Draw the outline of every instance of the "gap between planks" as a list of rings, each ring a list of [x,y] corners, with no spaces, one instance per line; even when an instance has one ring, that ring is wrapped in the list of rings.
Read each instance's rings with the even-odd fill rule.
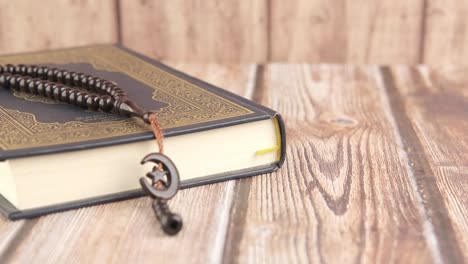
[[[34,226],[37,221],[36,219],[31,220],[20,220],[13,222],[7,223],[8,226],[13,225],[11,235],[7,235],[7,237],[1,237],[5,240],[0,243],[0,263],[9,263],[11,258],[15,252],[18,246],[34,227]],[[1,221],[9,221],[11,220],[5,219]]]
[[[227,183],[226,190],[226,195],[223,204],[220,223],[218,229],[218,233],[215,238],[215,248],[211,259],[211,263],[221,263],[223,260],[226,253],[226,245],[228,245],[227,241],[229,233],[229,228],[232,223],[231,219],[231,215],[234,204],[234,195],[238,192],[235,192],[236,183],[243,180],[231,180]],[[253,99],[257,85],[258,79],[262,77],[258,73],[261,68],[262,67],[256,64],[252,64],[249,69],[249,73],[248,80],[245,91],[243,96],[248,99]]]
[[[406,145],[408,140],[411,140],[417,134],[406,131],[401,131],[402,126],[411,126],[411,123],[405,122],[404,116],[405,112],[400,109],[403,105],[403,99],[390,92],[396,88],[387,87],[389,84],[383,82],[381,71],[377,68],[372,68],[375,70],[374,81],[383,104],[384,114],[388,120],[398,148],[402,151],[402,167],[406,171],[410,186],[409,191],[415,195],[416,206],[415,211],[422,223],[422,237],[428,248],[428,252],[432,259],[436,263],[442,263],[445,261],[453,263],[460,259],[460,253],[451,238],[452,234],[441,234],[444,225],[441,226],[439,221],[430,217],[441,213],[437,211],[442,202],[431,203],[435,198],[427,199],[426,187],[434,188],[425,179],[421,179],[421,173],[416,168],[424,166],[424,161],[407,152]],[[225,248],[224,261],[236,261],[241,255],[239,249],[245,227],[246,208],[249,203],[248,199],[252,182],[250,178],[236,181],[234,199],[232,202],[231,215],[232,221],[225,244]],[[262,93],[261,84],[261,73],[257,78],[259,80],[254,98],[260,93]],[[414,163],[419,163],[415,169],[412,168]],[[455,247],[447,249],[447,244]],[[425,203],[429,200],[430,205]],[[418,188],[422,186],[422,190]]]
[[[395,131],[398,146],[403,149],[404,158],[407,162],[406,166],[408,171],[412,186],[416,193],[421,210],[421,216],[424,222],[424,235],[433,255],[435,262],[440,263],[446,262],[451,263],[462,263],[464,260],[462,252],[457,242],[454,229],[450,220],[448,211],[444,203],[444,200],[435,180],[435,174],[432,172],[431,167],[421,142],[413,127],[412,123],[406,111],[405,102],[396,85],[393,73],[388,66],[378,68],[376,76],[379,90],[384,94],[385,102],[389,106],[385,109],[390,109],[391,113],[387,113],[389,119]]]
[[[436,263],[442,263],[442,259],[440,250],[434,230],[433,224],[429,221],[427,213],[425,209],[424,203],[420,193],[418,190],[414,172],[410,164],[412,163],[404,146],[401,131],[398,124],[402,120],[397,120],[395,116],[395,106],[392,105],[390,96],[387,90],[389,89],[384,81],[382,70],[383,69],[375,67],[374,70],[376,78],[376,86],[382,96],[382,100],[385,105],[383,108],[389,122],[394,131],[393,132],[395,136],[397,146],[402,150],[403,159],[407,162],[406,167],[412,188],[418,201],[420,210],[418,211],[423,222],[423,234],[429,247],[433,257]]]
[[[243,235],[244,228],[247,215],[247,209],[248,200],[252,183],[252,178],[244,178],[246,179],[241,179],[235,182],[235,186],[233,196],[235,196],[232,202],[229,214],[230,224],[227,229],[223,253],[219,261],[225,263],[238,262],[238,258],[240,255],[240,246]],[[260,103],[264,87],[263,83],[264,79],[265,65],[262,64],[252,67],[249,78],[249,83],[245,93],[247,97],[255,102]]]

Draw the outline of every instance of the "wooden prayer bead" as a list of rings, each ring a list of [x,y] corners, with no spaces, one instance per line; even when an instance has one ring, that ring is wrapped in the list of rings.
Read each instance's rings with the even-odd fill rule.
[[[82,73],[76,73],[78,74],[74,75],[73,80],[73,86],[77,87],[81,87],[81,78],[85,75]]]
[[[19,84],[19,90],[23,92],[28,92],[28,85],[30,81],[31,83],[32,78],[28,76],[24,76],[26,77],[22,77],[19,81],[18,86]]]
[[[7,73],[3,73],[0,77],[0,86],[6,88],[4,89],[9,89],[9,79],[11,78],[11,74]]]
[[[68,97],[68,103],[73,104],[75,104],[76,100],[77,94],[79,91],[78,89],[72,89],[69,94]]]
[[[102,95],[105,95],[107,93],[107,89],[109,85],[112,85],[112,83],[105,81],[103,82],[102,82],[100,90],[98,90],[98,93]]]
[[[53,90],[57,84],[53,83],[47,83],[49,84],[45,86],[45,96],[49,98],[53,98]]]
[[[55,82],[56,80],[56,73],[57,69],[55,68],[51,68],[53,69],[49,69],[47,75],[47,80],[52,81],[50,82]]]
[[[96,111],[97,110],[99,106],[99,101],[95,99],[99,96],[91,94],[93,95],[89,95],[87,99],[86,100],[86,105],[88,110]]]
[[[39,67],[38,67],[36,72],[38,77],[39,78],[43,80],[47,78],[47,74],[48,70],[47,67],[41,66]]]
[[[25,73],[26,66],[22,64],[18,64],[20,65],[16,65],[15,68],[15,74],[17,74],[24,75]]]
[[[58,84],[54,86],[53,89],[52,94],[53,92],[53,98],[60,101],[61,99],[61,94],[62,88],[66,87],[65,86],[61,84]]]
[[[47,81],[42,80],[37,86],[37,95],[39,95],[44,96],[45,92],[45,86],[47,83]]]
[[[117,88],[114,84],[110,84],[112,85],[108,85],[106,90],[106,94],[109,95],[111,95],[112,91]]]
[[[62,89],[61,92],[61,98],[62,102],[69,103],[69,99],[70,93],[72,89],[69,87],[65,87],[65,89]]]
[[[103,82],[101,79],[97,79],[99,80],[96,80],[94,87],[95,85],[95,92],[99,94],[101,93],[101,89]]]
[[[89,96],[90,95],[86,92],[82,91],[79,93],[78,94],[76,100],[76,105],[80,107],[86,108],[86,101]]]
[[[68,73],[68,71],[64,70],[59,70],[56,75],[56,82],[61,83],[65,83],[64,79],[64,75]]]
[[[17,77],[21,77],[22,76],[16,75],[16,74],[12,76],[9,80],[9,85],[10,89],[14,90],[18,90],[18,82]]]
[[[93,77],[89,76],[87,81],[88,83],[88,89],[89,91],[93,91],[94,92],[96,88],[95,89],[96,77]]]
[[[81,79],[81,87],[85,89],[88,89],[88,78],[91,76],[87,75],[83,75]]]
[[[37,87],[41,81],[38,79],[33,79],[30,83],[29,81],[28,88],[28,92],[32,94],[37,95]]]
[[[37,76],[37,71],[38,67],[35,65],[29,65],[31,66],[27,66],[26,71],[26,75],[31,76],[29,77],[36,78]]]
[[[64,84],[69,85],[73,85],[73,78],[76,73],[72,72],[67,72],[64,76]]]
[[[112,108],[113,104],[113,101],[111,97],[107,95],[102,95],[99,101],[99,109],[105,112],[109,112]]]
[[[15,75],[15,66],[11,64],[7,64],[5,69],[7,70],[5,71],[13,75],[14,73]]]

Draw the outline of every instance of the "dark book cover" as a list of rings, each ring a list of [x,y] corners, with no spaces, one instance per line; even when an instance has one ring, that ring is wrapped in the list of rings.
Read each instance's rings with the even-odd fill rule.
[[[110,45],[93,46],[24,54],[9,55],[0,57],[0,65],[9,64],[28,64],[43,65],[80,72],[112,81],[125,89],[130,97],[143,108],[157,112],[166,136],[167,137],[278,117],[281,138],[281,151],[278,163],[267,167],[229,173],[182,183],[182,188],[274,171],[282,165],[285,155],[285,133],[284,124],[278,113],[234,94],[187,75],[146,57],[119,46]],[[127,118],[111,114],[84,110],[77,107],[38,96],[0,88],[0,161],[24,157],[107,146],[152,139],[153,134],[148,126],[136,118]],[[12,219],[37,216],[42,214],[107,202],[141,196],[141,192],[128,192],[44,208],[19,211],[0,195],[0,209]]]

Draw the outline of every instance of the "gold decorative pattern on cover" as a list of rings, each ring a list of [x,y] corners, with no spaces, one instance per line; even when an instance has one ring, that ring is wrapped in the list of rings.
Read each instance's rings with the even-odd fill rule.
[[[253,114],[253,111],[174,75],[114,46],[103,45],[97,46],[55,51],[34,53],[25,55],[0,56],[0,64],[61,64],[88,63],[97,69],[122,73],[153,88],[153,100],[166,103],[167,106],[155,110],[164,129],[203,123]],[[106,122],[90,122],[72,121],[64,123],[46,123],[37,121],[35,114],[16,110],[0,107],[0,148],[6,150],[13,150],[81,142],[85,141],[136,134],[150,131],[149,127],[136,118],[123,119],[119,118]],[[41,99],[29,97],[25,100],[39,100]],[[17,94],[15,96],[23,97],[25,95]]]

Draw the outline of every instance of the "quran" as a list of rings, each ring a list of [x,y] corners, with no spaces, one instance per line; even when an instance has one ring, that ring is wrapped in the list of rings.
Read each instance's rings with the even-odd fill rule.
[[[24,92],[7,90],[0,87],[0,211],[10,219],[30,218],[49,213],[142,196],[142,191],[137,180],[151,168],[140,165],[141,153],[152,152],[157,146],[152,132],[142,120],[108,113],[84,110],[55,100]],[[181,182],[180,187],[184,188],[271,172],[279,168],[285,160],[285,128],[281,117],[277,112],[187,75],[120,46],[110,45],[93,46],[25,54],[8,55],[0,57],[0,65],[13,64],[23,64],[47,66],[88,74],[111,81],[126,91],[139,105],[156,113],[165,135],[165,151],[177,165]]]

